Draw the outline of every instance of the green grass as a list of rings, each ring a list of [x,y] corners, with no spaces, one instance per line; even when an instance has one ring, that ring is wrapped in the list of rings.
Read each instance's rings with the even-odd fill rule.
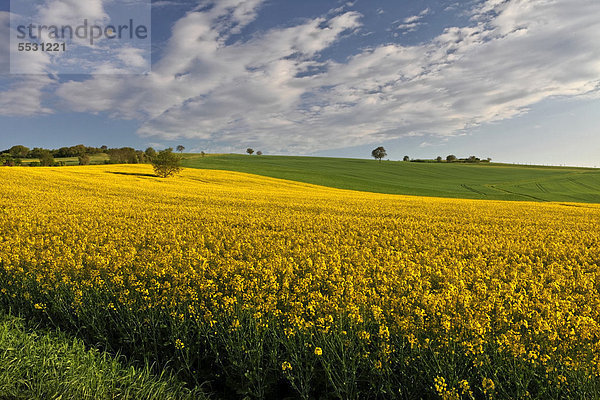
[[[36,331],[27,329],[22,320],[0,312],[0,399],[137,399],[195,399],[204,398],[200,392],[185,389],[182,384],[166,374],[159,376],[153,375],[149,367],[141,368],[128,365],[119,359],[93,349],[88,350],[79,339],[70,339],[60,332]]]
[[[564,167],[531,166],[500,164],[424,163],[399,162],[356,159],[276,156],[220,155],[208,155],[204,157],[194,154],[186,154],[182,165],[193,168],[236,171],[344,189],[394,194],[457,198],[500,200],[575,202],[600,203],[600,169]]]

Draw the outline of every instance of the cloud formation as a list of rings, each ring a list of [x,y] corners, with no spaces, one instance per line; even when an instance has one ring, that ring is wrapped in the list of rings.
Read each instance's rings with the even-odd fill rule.
[[[221,0],[203,3],[176,22],[164,54],[148,76],[122,77],[97,77],[81,82],[68,82],[59,86],[56,93],[72,110],[91,113],[106,112],[116,118],[136,119],[141,122],[139,135],[170,139],[183,137],[209,141],[213,146],[258,145],[271,152],[311,152],[325,148],[350,146],[387,140],[409,135],[454,135],[474,126],[513,117],[524,112],[535,103],[555,96],[575,96],[598,92],[600,76],[600,44],[596,35],[600,30],[600,3],[586,0],[487,0],[472,8],[470,26],[449,28],[429,42],[413,46],[386,44],[360,51],[343,62],[326,59],[326,50],[359,30],[362,16],[354,11],[341,10],[291,26],[279,27],[244,38],[231,39],[257,17],[262,0]],[[123,54],[134,61],[135,54]]]
[[[404,19],[400,21],[396,21],[395,24],[399,24],[396,27],[397,30],[403,31],[403,34],[416,31],[420,26],[424,24],[423,20],[425,16],[431,12],[430,8],[423,9],[418,15],[411,16]]]
[[[42,75],[30,76],[24,76],[14,75],[12,80],[5,80],[4,90],[0,91],[0,116],[25,116],[49,114],[53,112],[51,109],[43,105],[44,89],[53,83],[52,79],[43,74],[43,66],[45,62],[43,55],[31,53],[28,58],[28,62]],[[9,47],[10,43],[7,39],[0,42],[0,76],[9,74],[10,70]],[[10,14],[7,12],[0,12],[0,37],[8,38],[10,30]]]
[[[66,25],[75,25],[79,23],[84,19],[88,19],[89,23],[95,23],[108,20],[109,17],[104,8],[103,0],[88,0],[84,1],[78,0],[46,0],[45,4],[39,8],[39,13],[38,18],[41,24]]]
[[[10,71],[10,60],[9,56],[10,46],[10,40],[2,40],[0,43],[0,74],[8,74]],[[0,11],[0,35],[5,38],[9,37],[10,31],[10,15],[8,12]]]
[[[22,1],[12,1],[11,16],[14,30],[10,40],[14,42],[10,48],[12,72],[17,71],[22,74],[125,74],[137,74],[147,72],[150,68],[151,40],[147,31],[150,21],[150,2],[99,0],[45,0],[41,2]],[[20,51],[17,44],[33,42],[46,45],[53,43],[61,45],[58,51]]]

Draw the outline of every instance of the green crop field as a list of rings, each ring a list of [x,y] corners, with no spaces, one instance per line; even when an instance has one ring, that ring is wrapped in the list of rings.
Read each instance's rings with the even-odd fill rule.
[[[359,159],[276,156],[255,156],[228,154],[224,155],[206,155],[186,154],[183,166],[194,168],[236,171],[345,189],[383,193],[458,198],[498,200],[580,202],[600,203],[600,169],[586,168],[532,166],[499,164],[425,163],[382,161]]]

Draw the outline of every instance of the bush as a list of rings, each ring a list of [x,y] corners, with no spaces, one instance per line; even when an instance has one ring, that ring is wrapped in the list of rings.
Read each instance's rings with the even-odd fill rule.
[[[43,150],[39,155],[40,165],[43,166],[54,166],[55,162],[54,158],[48,150]]]
[[[158,177],[166,178],[180,172],[182,168],[180,165],[181,161],[181,157],[173,153],[172,147],[167,149],[159,152],[157,156],[152,160],[152,164],[155,172]]]
[[[150,161],[155,157],[157,156],[157,152],[152,147],[148,147],[145,151],[144,153],[146,157],[147,160]]]
[[[0,156],[0,166],[12,166],[21,165],[21,160],[17,158],[18,159],[13,158],[11,155],[7,154],[3,154],[1,155]]]
[[[139,163],[139,156],[135,149],[128,147],[125,147],[117,149],[108,149],[110,159],[108,160],[112,164],[135,164]]]
[[[91,160],[90,156],[88,154],[84,154],[78,157],[79,163],[79,165],[89,165]]]

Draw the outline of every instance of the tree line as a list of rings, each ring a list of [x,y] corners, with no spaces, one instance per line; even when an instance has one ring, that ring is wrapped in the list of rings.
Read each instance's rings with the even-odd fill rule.
[[[435,162],[462,163],[487,163],[491,162],[491,158],[482,159],[475,156],[471,156],[467,158],[459,158],[452,154],[446,157],[445,160],[439,155],[435,160],[431,159],[412,159],[407,155],[403,157],[403,162],[419,162],[426,163]],[[387,157],[387,153],[384,147],[380,146],[375,149],[371,152],[371,156],[377,160],[381,162],[383,158]]]
[[[35,166],[60,166],[65,165],[64,161],[55,161],[54,157],[60,158],[77,157],[80,165],[89,165],[91,161],[91,156],[99,154],[107,154],[110,159],[103,161],[108,164],[128,164],[151,163],[158,177],[163,177],[172,176],[181,170],[181,156],[174,154],[172,147],[158,152],[150,146],[145,151],[137,150],[131,147],[111,148],[104,146],[98,148],[79,145],[68,147],[64,147],[54,150],[39,148],[30,149],[22,145],[18,145],[0,152],[0,165],[7,166],[15,166],[22,165],[22,159],[37,159],[38,161],[28,164]],[[180,145],[176,149],[181,153],[186,148]]]
[[[23,159],[34,159],[39,160],[28,164],[34,166],[60,166],[65,165],[64,161],[56,161],[55,158],[68,158],[77,157],[80,165],[88,165],[91,161],[91,156],[102,154],[108,155],[108,159],[103,162],[109,164],[121,164],[125,163],[130,164],[147,163],[151,162],[153,158],[157,156],[158,152],[151,147],[148,148],[144,151],[135,149],[131,147],[109,148],[107,146],[95,147],[86,146],[82,144],[68,147],[62,147],[58,149],[48,149],[37,147],[31,149],[22,145],[17,145],[5,150],[0,151],[0,165],[9,166],[15,166],[22,165]],[[182,152],[185,148],[182,146],[178,146],[178,151]]]

